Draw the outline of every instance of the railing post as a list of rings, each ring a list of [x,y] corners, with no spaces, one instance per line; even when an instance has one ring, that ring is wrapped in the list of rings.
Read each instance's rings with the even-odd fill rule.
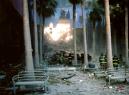
[[[14,95],[16,95],[16,92],[15,83],[13,83],[13,91]]]

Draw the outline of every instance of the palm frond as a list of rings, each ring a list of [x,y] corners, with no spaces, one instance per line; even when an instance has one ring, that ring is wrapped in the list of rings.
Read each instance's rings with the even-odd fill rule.
[[[37,13],[43,17],[50,17],[52,14],[53,16],[56,10],[57,5],[57,1],[55,0],[38,0],[36,1],[37,5]]]
[[[79,4],[81,4],[83,0],[69,0],[70,3],[74,5]]]

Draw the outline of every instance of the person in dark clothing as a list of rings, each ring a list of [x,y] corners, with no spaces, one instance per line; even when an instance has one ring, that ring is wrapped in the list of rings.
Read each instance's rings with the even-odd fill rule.
[[[100,66],[102,69],[106,69],[107,67],[107,60],[106,55],[102,55],[104,54],[102,53],[99,58]]]
[[[119,58],[115,55],[114,54],[113,61],[113,67],[118,68],[119,62]]]

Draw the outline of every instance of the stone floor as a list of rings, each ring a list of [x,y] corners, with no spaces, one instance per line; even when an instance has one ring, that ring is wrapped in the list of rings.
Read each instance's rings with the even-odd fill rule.
[[[129,84],[120,83],[114,84],[113,84],[109,87],[106,83],[105,79],[101,78],[97,79],[99,78],[96,79],[91,72],[84,73],[80,71],[71,72],[67,72],[66,71],[62,72],[53,72],[49,74],[50,76],[49,83],[48,81],[49,87],[49,89],[48,93],[39,93],[39,92],[24,94],[27,95],[129,95]],[[74,74],[72,77],[68,78],[66,77],[71,75]]]

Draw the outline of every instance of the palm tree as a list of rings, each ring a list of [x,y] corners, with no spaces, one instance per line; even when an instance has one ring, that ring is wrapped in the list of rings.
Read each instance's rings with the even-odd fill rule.
[[[113,27],[111,28],[116,28],[114,29],[118,31],[122,30],[121,33],[124,29],[125,27],[125,56],[126,64],[128,64],[128,6],[127,8],[128,4],[128,0],[112,0],[110,1],[111,7],[111,16],[112,18],[111,19]],[[102,1],[103,0],[98,0],[101,5],[104,5]],[[122,26],[120,25],[123,24],[124,25],[125,22],[125,25],[126,26]],[[124,8],[125,10],[126,11],[123,10]],[[122,23],[120,24],[117,23]],[[123,16],[125,15],[125,17]],[[125,14],[124,13],[125,11]]]
[[[73,6],[73,29],[74,43],[74,57],[75,65],[77,65],[77,52],[76,49],[77,51],[76,47],[77,49],[76,40],[76,32],[75,25],[76,11],[76,6],[77,4],[81,4],[82,0],[69,0],[69,1]]]
[[[41,19],[42,23],[41,21],[42,24],[40,28],[40,51],[39,49],[40,53],[40,62],[42,62],[42,55],[44,54],[42,50],[44,45],[44,32],[45,18],[49,17],[53,15],[54,15],[55,10],[57,5],[57,1],[55,0],[36,0],[37,4],[37,12],[40,17],[42,17],[42,21]]]
[[[99,11],[101,11],[100,8],[99,8],[95,6],[94,6],[93,10],[90,12],[89,17],[90,21],[92,22],[93,30],[93,43],[92,47],[93,51],[93,58],[95,58],[95,53],[96,49],[95,51],[96,47],[96,41],[95,43],[96,39],[96,33],[95,35],[96,31],[96,24],[97,22],[100,23],[102,19],[100,13],[103,14]]]
[[[36,0],[33,0],[34,14],[34,39],[35,37],[34,42],[35,42],[34,45],[34,52],[35,66],[38,67],[39,67],[39,56],[38,43],[38,39],[37,26],[36,13]]]
[[[29,71],[33,71],[34,69],[33,63],[32,52],[31,39],[30,32],[29,19],[28,8],[28,4],[27,0],[23,0],[23,16],[24,30],[24,36],[25,50],[25,56],[26,70]]]
[[[86,32],[86,16],[84,8],[85,7],[84,2],[85,4],[84,0],[81,4],[82,11],[83,23],[83,29],[84,43],[84,71],[87,66],[88,62],[88,58],[87,53],[88,55],[87,50],[87,45]]]
[[[125,51],[126,59],[126,63],[129,67],[128,59],[128,55],[129,57],[128,52],[128,0],[125,0],[125,46],[126,44],[125,48],[126,46]]]
[[[106,23],[106,29],[107,43],[107,59],[108,67],[109,69],[113,69],[112,58],[112,51],[111,38],[111,32],[110,28],[111,30],[110,25],[110,17],[109,4],[109,0],[104,0],[105,5],[105,9]]]

